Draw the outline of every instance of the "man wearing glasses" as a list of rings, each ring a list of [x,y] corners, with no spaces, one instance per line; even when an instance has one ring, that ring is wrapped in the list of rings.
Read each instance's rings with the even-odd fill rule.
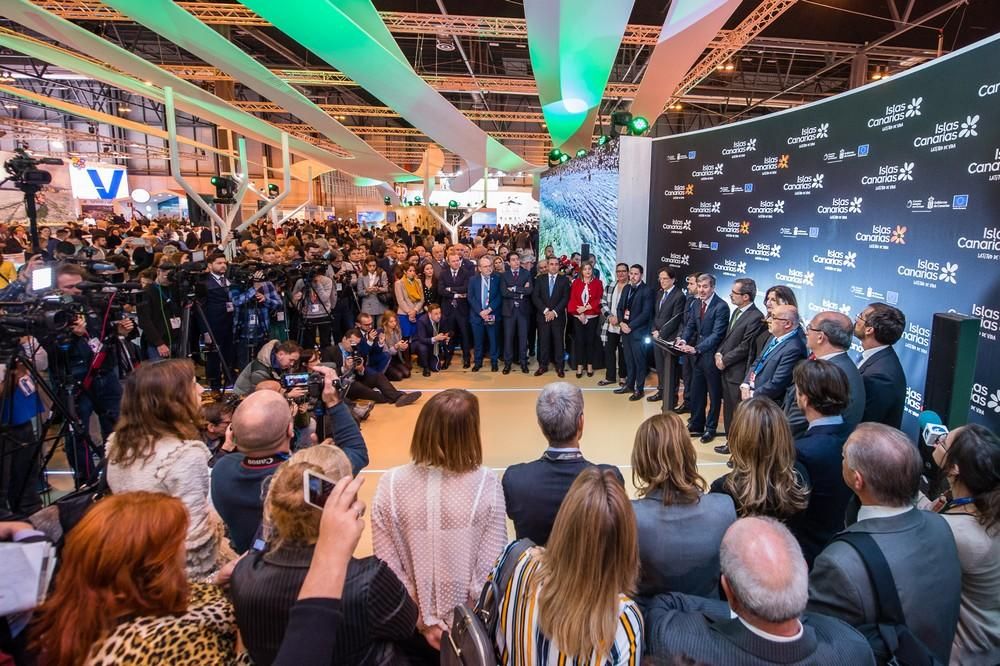
[[[714,356],[714,364],[722,374],[723,420],[728,434],[734,411],[741,400],[740,385],[745,377],[747,365],[754,341],[765,327],[763,315],[754,303],[757,290],[754,280],[747,278],[741,278],[734,281],[729,298],[734,308],[730,316],[726,335]],[[730,453],[726,444],[716,447],[717,452],[724,454]]]
[[[790,305],[777,305],[766,319],[768,328],[771,335],[760,354],[749,367],[744,383],[740,387],[743,400],[754,396],[767,396],[782,406],[787,391],[792,382],[795,365],[807,356],[804,338],[801,332],[797,307]]]

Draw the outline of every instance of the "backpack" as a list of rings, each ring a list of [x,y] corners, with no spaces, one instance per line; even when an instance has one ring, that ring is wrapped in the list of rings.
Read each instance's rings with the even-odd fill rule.
[[[879,546],[869,534],[861,532],[844,532],[836,536],[834,541],[843,541],[855,549],[866,569],[874,591],[877,618],[876,622],[855,627],[867,640],[873,651],[877,663],[893,666],[942,666],[943,664],[936,656],[907,626],[891,570]]]
[[[444,666],[495,666],[499,663],[494,640],[498,623],[499,608],[509,581],[522,554],[535,545],[530,539],[520,539],[509,546],[501,558],[500,567],[495,578],[485,582],[476,606],[471,610],[464,604],[457,605],[453,612],[451,630],[444,632],[441,641],[441,653],[440,664]]]

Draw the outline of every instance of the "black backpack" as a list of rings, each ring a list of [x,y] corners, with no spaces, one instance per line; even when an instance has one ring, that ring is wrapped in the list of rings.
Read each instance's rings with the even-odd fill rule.
[[[867,571],[875,596],[877,619],[875,623],[855,627],[867,640],[873,651],[877,663],[893,666],[940,666],[944,664],[907,626],[891,570],[879,546],[869,534],[862,532],[843,532],[835,537],[834,541],[842,541],[853,547],[858,554]]]

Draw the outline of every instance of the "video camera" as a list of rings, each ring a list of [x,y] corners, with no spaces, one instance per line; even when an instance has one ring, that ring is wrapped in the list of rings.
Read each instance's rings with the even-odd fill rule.
[[[4,168],[9,177],[4,181],[11,180],[17,188],[26,191],[30,189],[35,191],[52,182],[52,174],[37,167],[41,165],[62,165],[63,161],[58,158],[36,158],[23,148],[16,148],[14,151],[15,155],[4,163]]]
[[[303,372],[299,373],[287,373],[281,376],[282,385],[284,389],[289,390],[305,386],[308,390],[306,395],[296,398],[290,399],[294,402],[300,404],[312,400],[317,400],[321,399],[325,378],[322,373],[314,372]],[[339,378],[333,381],[335,386],[340,391]]]

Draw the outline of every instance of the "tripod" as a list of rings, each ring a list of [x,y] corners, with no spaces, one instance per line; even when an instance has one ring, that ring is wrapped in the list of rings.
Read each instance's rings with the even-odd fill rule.
[[[306,310],[316,289],[312,285],[312,277],[308,280],[303,279],[302,295],[298,305],[298,341],[301,347],[311,349],[315,347],[315,338],[318,333],[322,342],[322,335],[319,331],[319,327],[325,324],[330,327],[331,343],[336,343],[332,338],[332,331],[334,320],[332,314],[323,301],[317,296],[316,301],[324,313],[321,318],[310,318],[306,316]],[[310,345],[306,346],[305,333],[307,329],[313,331],[313,339],[309,341]]]
[[[181,326],[179,356],[186,359],[190,354],[190,337],[191,315],[192,309],[205,332],[207,332],[212,343],[215,347],[214,351],[218,356],[223,375],[223,381],[225,385],[231,385],[234,381],[231,370],[222,352],[217,343],[217,338],[206,317],[203,308],[193,294],[188,294],[182,301],[183,305]]]

